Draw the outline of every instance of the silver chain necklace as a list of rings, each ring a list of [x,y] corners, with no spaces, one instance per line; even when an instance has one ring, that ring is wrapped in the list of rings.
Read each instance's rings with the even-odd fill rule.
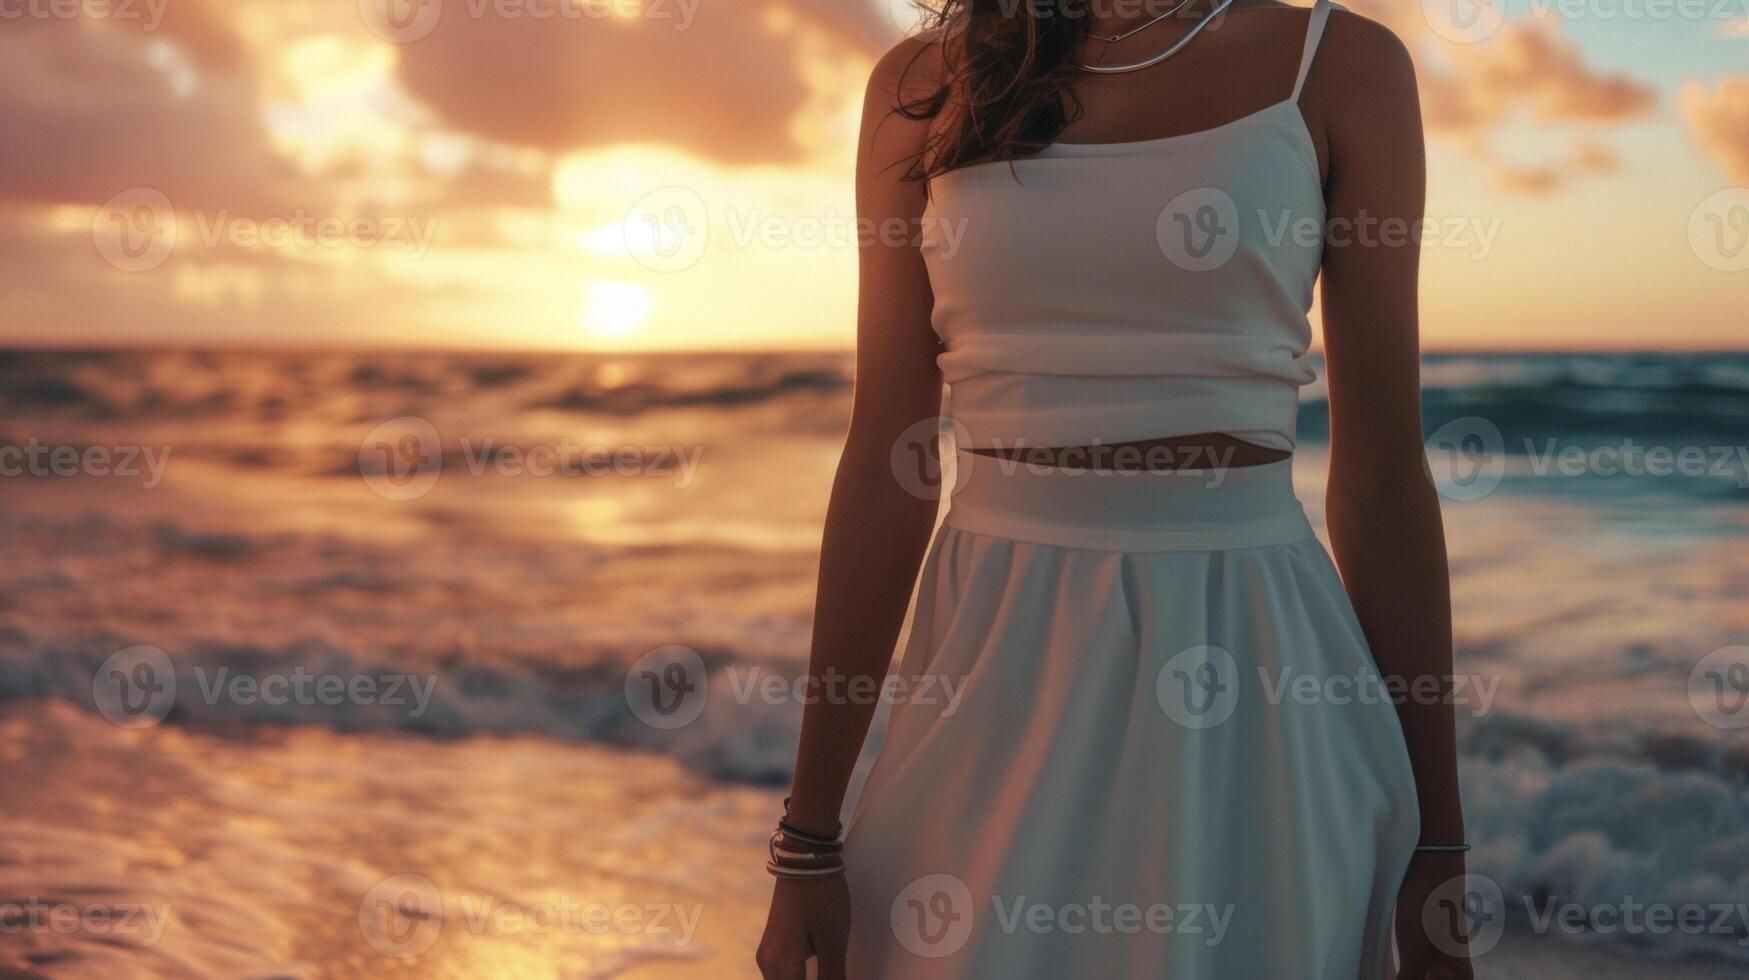
[[[1076,67],[1087,72],[1101,74],[1118,74],[1136,71],[1161,63],[1182,50],[1194,37],[1232,4],[1234,0],[1221,0],[1215,7],[1162,52],[1133,63],[1114,65],[1092,65],[1077,62]]]
[[[1110,43],[1116,43],[1135,35],[1175,15],[1191,2],[1191,0],[1182,0],[1167,11],[1121,34],[1109,35],[1091,34],[1092,38]]]

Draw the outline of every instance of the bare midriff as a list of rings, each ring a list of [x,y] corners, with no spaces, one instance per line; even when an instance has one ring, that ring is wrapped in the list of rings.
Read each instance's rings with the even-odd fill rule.
[[[1069,447],[975,448],[968,450],[976,454],[1013,460],[1035,465],[1072,469],[1144,471],[1228,469],[1269,464],[1289,458],[1291,451],[1264,447],[1220,432],[1117,443]]]

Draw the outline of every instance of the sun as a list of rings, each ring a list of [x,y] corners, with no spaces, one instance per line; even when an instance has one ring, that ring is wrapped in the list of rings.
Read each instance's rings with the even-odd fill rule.
[[[652,296],[646,288],[632,283],[608,281],[591,282],[586,289],[581,321],[583,326],[597,336],[611,338],[625,337],[637,331],[648,320],[652,306]]]

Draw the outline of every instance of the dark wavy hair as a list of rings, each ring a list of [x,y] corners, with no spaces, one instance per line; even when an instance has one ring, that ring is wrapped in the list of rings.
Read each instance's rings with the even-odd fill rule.
[[[894,111],[913,121],[941,119],[905,178],[925,181],[965,165],[1018,158],[1038,151],[1053,141],[1082,111],[1070,85],[1076,72],[1074,58],[1089,30],[1087,0],[921,0],[927,28],[939,34],[944,69],[934,90],[914,98],[901,97]]]

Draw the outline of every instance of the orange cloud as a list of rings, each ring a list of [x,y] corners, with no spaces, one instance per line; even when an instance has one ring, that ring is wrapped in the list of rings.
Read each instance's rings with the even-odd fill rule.
[[[1450,70],[1423,70],[1423,81],[1430,128],[1469,129],[1503,123],[1514,111],[1523,110],[1542,123],[1619,123],[1647,112],[1656,102],[1656,92],[1649,86],[1623,75],[1605,75],[1590,69],[1575,46],[1540,24],[1509,23],[1485,43],[1450,46]]]
[[[1559,188],[1562,182],[1562,174],[1554,168],[1520,167],[1495,161],[1490,164],[1489,174],[1498,186],[1516,193],[1537,196],[1549,194]]]
[[[1431,133],[1457,139],[1464,151],[1479,161],[1497,186],[1514,193],[1547,195],[1578,174],[1614,171],[1618,164],[1613,152],[1593,140],[1576,139],[1567,160],[1525,165],[1502,159],[1489,144],[1489,136],[1521,115],[1545,125],[1612,126],[1645,115],[1658,101],[1654,87],[1625,75],[1602,73],[1589,66],[1577,46],[1545,22],[1509,21],[1487,39],[1473,43],[1453,43],[1438,37],[1414,4],[1388,4],[1374,0],[1355,0],[1356,10],[1385,24],[1401,35],[1415,56],[1425,120]]]
[[[1574,168],[1585,171],[1609,173],[1619,169],[1620,161],[1615,152],[1608,147],[1590,140],[1580,140],[1575,145],[1572,163]]]
[[[1680,107],[1695,140],[1732,180],[1749,186],[1749,76],[1735,76],[1722,79],[1715,91],[1709,91],[1703,83],[1689,82],[1682,90]]]
[[[492,140],[556,150],[632,142],[659,142],[726,163],[785,162],[801,156],[792,124],[811,96],[798,62],[798,33],[804,30],[830,35],[849,52],[874,54],[894,33],[869,4],[813,0],[803,7],[727,4],[701,8],[692,21],[656,16],[614,21],[594,19],[549,20],[495,15],[442,17],[427,36],[400,46],[400,77],[406,90],[436,111],[445,124]],[[673,12],[681,8],[671,4],[650,9]]]

